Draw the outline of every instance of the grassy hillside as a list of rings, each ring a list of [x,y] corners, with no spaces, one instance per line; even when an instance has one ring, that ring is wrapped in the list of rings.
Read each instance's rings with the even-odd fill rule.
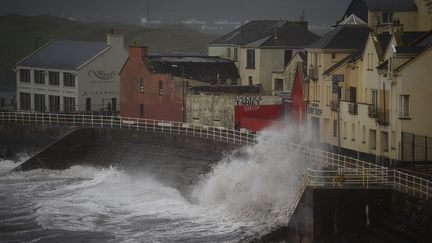
[[[34,51],[36,44],[36,38],[38,38],[38,47],[52,39],[67,40],[105,41],[106,35],[111,28],[114,28],[115,33],[124,34],[128,45],[136,41],[141,44],[148,46],[151,52],[200,52],[205,53],[209,42],[215,39],[217,36],[207,34],[182,26],[163,26],[159,28],[146,28],[136,25],[129,25],[114,23],[87,23],[72,21],[62,18],[47,16],[29,16],[8,15],[4,16],[0,16],[0,33],[2,33],[0,40],[0,86],[6,79],[11,80],[15,74],[11,71],[17,61]]]

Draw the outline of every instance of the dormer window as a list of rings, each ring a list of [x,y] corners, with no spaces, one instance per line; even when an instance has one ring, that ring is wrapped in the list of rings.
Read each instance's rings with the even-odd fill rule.
[[[391,12],[383,12],[382,17],[382,24],[389,24],[393,22],[393,13]]]

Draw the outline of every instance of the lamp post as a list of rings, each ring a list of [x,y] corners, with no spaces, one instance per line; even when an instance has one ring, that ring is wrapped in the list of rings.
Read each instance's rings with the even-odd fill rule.
[[[185,88],[184,71],[184,66],[180,66],[176,64],[172,64],[171,67],[176,68],[181,68],[181,75],[182,81],[181,79],[182,85],[182,110],[183,122],[186,122],[186,115],[185,98]]]

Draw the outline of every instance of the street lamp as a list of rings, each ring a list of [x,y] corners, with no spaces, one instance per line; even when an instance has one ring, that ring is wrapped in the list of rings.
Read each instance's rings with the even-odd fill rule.
[[[184,71],[184,66],[180,66],[176,64],[172,64],[171,67],[176,68],[181,68],[182,87],[182,108],[183,122],[186,122],[186,118],[185,103],[185,88]]]

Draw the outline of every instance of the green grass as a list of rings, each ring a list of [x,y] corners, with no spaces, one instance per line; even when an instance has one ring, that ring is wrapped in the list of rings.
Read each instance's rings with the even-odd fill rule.
[[[195,52],[206,53],[208,43],[218,37],[179,25],[163,26],[156,28],[146,28],[136,25],[130,25],[115,23],[88,23],[73,21],[67,19],[44,15],[40,16],[31,16],[8,15],[4,16],[0,16],[0,31],[2,37],[0,39],[0,86],[8,78],[11,86],[11,80],[14,76],[11,70],[17,62],[35,50],[36,42],[36,38],[39,38],[38,45],[39,47],[46,43],[52,39],[63,40],[105,41],[106,35],[112,27],[116,33],[125,35],[126,44],[129,45],[136,41],[140,44],[148,46],[150,52]]]

